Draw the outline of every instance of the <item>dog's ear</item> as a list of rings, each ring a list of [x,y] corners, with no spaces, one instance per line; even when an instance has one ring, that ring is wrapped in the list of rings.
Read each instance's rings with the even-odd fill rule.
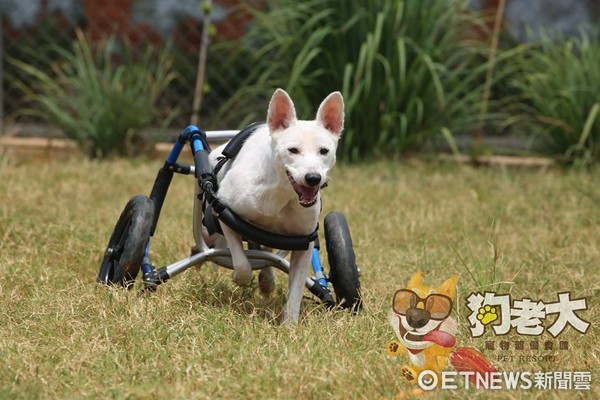
[[[318,110],[316,120],[318,124],[319,124],[328,130],[333,134],[337,136],[341,135],[344,124],[344,101],[340,92],[333,92],[324,99]]]
[[[406,286],[407,290],[408,289],[422,288],[422,273],[420,272],[416,272],[411,278]]]
[[[274,93],[271,99],[268,110],[267,119],[267,123],[271,132],[273,132],[287,128],[296,121],[296,114],[294,105],[287,92],[281,89],[277,89]]]
[[[454,300],[456,288],[458,281],[458,277],[454,275],[453,275],[443,283],[440,286],[437,291],[439,293],[444,294],[448,296]]]

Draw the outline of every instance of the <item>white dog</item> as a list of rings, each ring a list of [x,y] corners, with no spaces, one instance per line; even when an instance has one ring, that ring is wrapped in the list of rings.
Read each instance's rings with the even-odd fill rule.
[[[305,121],[297,119],[293,102],[284,90],[276,89],[269,104],[266,125],[259,127],[248,139],[237,156],[219,175],[219,185],[218,196],[220,200],[247,221],[270,232],[289,235],[308,235],[316,228],[321,207],[319,189],[327,180],[328,173],[335,163],[337,144],[343,129],[344,117],[344,103],[340,92],[331,93],[320,105],[315,120]],[[288,297],[283,316],[283,322],[298,322],[302,295],[313,245],[306,251],[292,251],[290,264]],[[221,222],[222,230],[231,254],[234,267],[233,280],[240,285],[247,285],[252,277],[251,265],[244,253],[241,236]],[[271,267],[261,270],[259,277],[259,288],[265,294],[271,294],[274,286],[274,276]],[[221,154],[224,145],[211,152],[210,157],[213,165]]]

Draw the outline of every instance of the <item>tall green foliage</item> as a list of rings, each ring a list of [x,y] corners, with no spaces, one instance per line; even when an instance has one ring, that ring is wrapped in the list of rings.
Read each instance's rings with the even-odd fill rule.
[[[541,41],[524,50],[518,59],[519,71],[509,82],[509,86],[517,95],[511,110],[514,114],[509,123],[516,124],[521,128],[546,139],[555,155],[564,156],[570,161],[577,159],[587,162],[600,159],[600,35],[592,36],[584,34],[580,37],[560,38],[543,35]]]
[[[32,77],[32,84],[23,87],[31,106],[19,112],[34,115],[63,129],[66,135],[75,140],[90,157],[103,157],[113,154],[130,155],[134,148],[144,143],[143,128],[154,122],[166,125],[175,112],[160,110],[156,103],[175,76],[171,70],[172,63],[167,49],[158,54],[150,48],[144,53],[136,56],[119,48],[116,40],[110,39],[93,47],[79,31],[72,49],[55,47],[58,59],[49,70],[44,70],[15,58],[8,61]],[[117,62],[117,53],[122,58]],[[30,49],[33,57],[35,51]]]
[[[356,160],[382,155],[392,156],[417,148],[433,135],[468,132],[477,120],[486,67],[483,49],[477,42],[467,43],[469,34],[482,21],[465,11],[465,2],[461,0],[446,1],[428,0],[417,1],[367,0],[348,1],[316,0],[301,2],[290,0],[271,1],[267,11],[255,11],[255,23],[237,50],[243,53],[252,69],[241,88],[223,107],[221,111],[249,115],[251,119],[263,119],[265,103],[275,87],[282,87],[289,91],[301,115],[309,118],[325,95],[334,90],[342,90],[346,103],[346,127],[339,153],[347,159]]]

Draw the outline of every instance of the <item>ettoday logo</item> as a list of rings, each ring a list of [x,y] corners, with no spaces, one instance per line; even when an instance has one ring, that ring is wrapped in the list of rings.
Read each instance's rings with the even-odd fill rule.
[[[528,390],[549,391],[553,390],[564,391],[570,390],[583,391],[591,390],[592,377],[590,371],[506,371],[482,372],[445,370],[439,374],[426,370],[420,374],[417,381],[418,385],[422,390],[427,391],[439,388],[443,390],[469,389],[506,390]]]

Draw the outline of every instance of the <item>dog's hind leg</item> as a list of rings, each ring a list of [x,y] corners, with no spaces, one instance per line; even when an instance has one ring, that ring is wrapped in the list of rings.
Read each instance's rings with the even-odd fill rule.
[[[291,257],[289,276],[289,285],[287,302],[284,310],[283,321],[284,324],[299,322],[300,308],[304,287],[308,273],[307,267],[309,264],[314,244],[311,243],[308,250],[304,251],[293,251]]]
[[[234,282],[241,286],[245,286],[249,284],[252,278],[252,270],[250,262],[244,253],[242,238],[239,234],[231,229],[223,223],[220,223],[221,227],[231,254],[234,271],[232,276]]]
[[[266,297],[270,297],[274,290],[275,286],[275,278],[274,273],[272,267],[266,267],[261,269],[259,273],[258,280],[258,286],[260,291],[262,295]]]
[[[272,267],[265,267],[260,270],[258,277],[258,287],[262,295],[267,298],[271,296],[274,291],[275,285],[275,278],[274,271]],[[274,249],[264,246],[260,246],[260,250],[267,252],[272,252]]]

